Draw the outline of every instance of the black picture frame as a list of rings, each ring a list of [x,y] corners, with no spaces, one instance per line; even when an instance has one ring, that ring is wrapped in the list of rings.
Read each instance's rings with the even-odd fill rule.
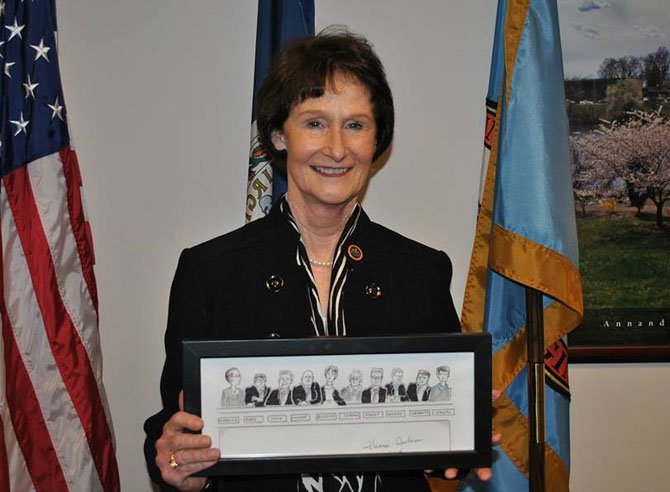
[[[436,354],[457,354],[451,357],[469,357],[462,354],[472,354],[472,375],[460,375],[465,381],[471,378],[473,402],[467,404],[473,408],[471,419],[473,424],[471,449],[422,451],[418,444],[413,452],[394,448],[369,454],[362,452],[354,445],[344,454],[304,453],[275,456],[264,455],[261,448],[254,457],[228,457],[220,459],[216,465],[202,472],[202,476],[249,475],[332,472],[360,472],[364,471],[436,469],[448,467],[467,468],[488,467],[491,463],[491,430],[492,426],[491,381],[491,338],[489,334],[446,334],[396,337],[325,337],[302,339],[230,340],[188,340],[183,342],[184,386],[184,405],[187,412],[203,416],[201,366],[212,363],[225,365],[228,360],[242,360],[262,368],[264,361],[296,356],[312,361],[331,360],[336,356],[345,361],[364,354],[369,359],[389,357],[390,365],[397,365],[410,358],[422,359],[425,355],[427,361]],[[220,408],[217,412],[228,411]]]

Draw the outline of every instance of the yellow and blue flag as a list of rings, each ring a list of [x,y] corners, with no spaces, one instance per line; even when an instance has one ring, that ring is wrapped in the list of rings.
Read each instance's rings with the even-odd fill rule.
[[[314,35],[315,27],[315,13],[314,0],[259,0],[258,5],[254,85],[254,99],[252,109],[252,117],[248,180],[245,213],[245,221],[248,222],[267,215],[272,205],[286,190],[286,179],[273,170],[268,155],[260,143],[256,122],[257,115],[256,96],[265,78],[273,56],[283,45],[295,39]]]
[[[487,103],[487,120],[485,136],[485,165],[477,227],[462,313],[463,330],[471,332],[488,331],[493,337],[493,387],[503,391],[494,411],[494,429],[503,434],[502,443],[494,450],[493,479],[487,485],[473,481],[465,483],[465,490],[528,491],[528,418],[525,287],[536,289],[543,293],[545,335],[546,413],[546,491],[567,491],[569,484],[569,407],[567,348],[561,339],[578,325],[583,315],[583,306],[570,164],[562,62],[556,0],[499,0]]]

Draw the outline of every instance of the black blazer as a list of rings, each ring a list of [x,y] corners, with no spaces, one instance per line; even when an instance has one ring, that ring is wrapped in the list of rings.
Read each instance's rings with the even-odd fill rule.
[[[372,399],[372,388],[368,388],[362,391],[361,397],[362,403],[371,403]],[[379,387],[379,399],[378,403],[384,403],[386,399],[387,390],[383,387]]]
[[[163,425],[178,409],[178,396],[182,386],[182,339],[247,339],[272,337],[297,338],[314,336],[307,293],[307,277],[302,267],[296,264],[295,257],[299,236],[283,216],[278,207],[274,207],[269,215],[234,231],[182,252],[171,288],[165,343],[166,356],[160,386],[163,408],[145,421],[145,457],[152,480],[170,490],[162,481],[155,463],[155,442],[161,434]],[[459,322],[449,290],[452,273],[451,262],[446,254],[415,242],[371,221],[363,211],[354,232],[344,246],[357,245],[363,254],[359,262],[347,257],[349,271],[342,302],[346,318],[348,336],[405,335],[415,333],[460,331]],[[251,490],[279,492],[296,489],[296,476],[268,478],[238,477],[226,481],[226,492]],[[411,474],[403,473],[385,481],[384,492],[399,490],[421,490],[425,482],[421,472]],[[268,281],[272,276],[281,278],[281,289],[271,289]],[[375,297],[368,294],[373,283],[381,289],[381,296]]]
[[[311,399],[306,403],[313,404],[317,404],[322,401],[321,396],[320,387],[318,382],[315,381],[310,384],[311,395]],[[306,400],[306,393],[305,389],[303,385],[299,385],[293,388],[293,397],[296,404]]]
[[[269,395],[270,391],[268,387],[266,387],[263,397],[260,396],[258,390],[254,385],[245,389],[245,404],[253,403],[255,407],[260,407],[264,406],[267,399]],[[253,400],[253,397],[256,397],[256,400]]]
[[[280,405],[279,394],[279,390],[275,389],[270,392],[268,397],[265,403],[266,406]],[[290,389],[287,396],[286,401],[283,405],[293,405],[297,402],[295,402],[292,389]]]
[[[406,389],[404,384],[400,384],[398,388],[398,393],[399,394],[395,395],[393,383],[389,383],[385,386],[387,393],[388,396],[399,396],[401,402],[407,401],[407,394]]]
[[[417,388],[416,383],[409,383],[407,391],[407,397],[409,401],[418,401]],[[430,393],[431,387],[427,386],[423,394],[421,401],[428,401]]]

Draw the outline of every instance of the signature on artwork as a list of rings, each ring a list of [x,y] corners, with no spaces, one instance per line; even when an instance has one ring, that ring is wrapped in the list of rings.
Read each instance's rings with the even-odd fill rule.
[[[378,450],[394,448],[393,450],[397,452],[402,452],[404,446],[421,443],[424,440],[420,438],[415,438],[411,436],[397,436],[392,444],[385,442],[380,442],[374,437],[366,442],[363,446],[362,449],[371,451]]]
[[[386,449],[390,447],[391,446],[387,443],[383,443],[377,442],[376,437],[375,439],[374,437],[365,444],[364,445],[362,449],[367,450],[371,450]]]

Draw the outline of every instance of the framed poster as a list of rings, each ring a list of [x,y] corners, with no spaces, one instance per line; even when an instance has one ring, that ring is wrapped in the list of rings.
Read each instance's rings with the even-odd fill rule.
[[[670,11],[666,0],[638,0],[633,10],[608,1],[559,2],[565,78],[566,106],[570,127],[570,150],[580,249],[580,267],[584,290],[585,316],[582,325],[569,334],[570,362],[607,362],[670,361],[670,249],[670,30]]]
[[[205,424],[202,432],[212,437],[212,446],[221,448],[221,458],[217,465],[205,471],[205,475],[224,475],[419,469],[454,467],[463,468],[489,466],[491,461],[491,342],[488,334],[447,334],[408,337],[277,339],[237,341],[184,341],[184,394],[186,411],[202,416]]]

